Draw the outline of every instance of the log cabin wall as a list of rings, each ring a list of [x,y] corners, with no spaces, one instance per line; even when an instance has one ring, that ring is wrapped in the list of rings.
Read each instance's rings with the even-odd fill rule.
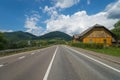
[[[85,43],[99,43],[110,46],[111,44],[112,46],[112,36],[108,31],[103,28],[94,28],[94,29],[90,31],[90,32],[85,35],[82,42]]]

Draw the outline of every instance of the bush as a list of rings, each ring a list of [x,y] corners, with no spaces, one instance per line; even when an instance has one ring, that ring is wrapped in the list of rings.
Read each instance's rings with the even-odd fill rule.
[[[78,42],[80,43],[71,43],[72,46],[84,48],[91,48],[100,49],[104,48],[104,45],[99,43],[84,43]]]

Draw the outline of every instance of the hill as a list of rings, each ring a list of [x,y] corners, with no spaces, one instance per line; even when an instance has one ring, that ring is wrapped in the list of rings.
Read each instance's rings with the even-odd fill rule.
[[[26,40],[30,40],[36,37],[36,36],[27,32],[17,31],[15,32],[5,32],[4,35],[7,40],[11,41],[15,41]]]
[[[54,32],[50,32],[41,36],[40,35],[37,39],[45,40],[56,39],[60,39],[68,41],[72,39],[73,38],[69,35],[63,32],[57,31],[52,31]]]
[[[72,39],[73,38],[69,35],[65,33],[58,31],[50,32],[41,36],[38,36],[38,37],[30,33],[21,31],[18,31],[14,32],[5,32],[4,35],[5,38],[10,41],[14,41],[17,42],[15,41],[28,40],[45,40],[56,39],[60,39],[68,41]]]
[[[27,32],[17,31],[15,32],[7,32],[1,33],[0,38],[1,42],[2,41],[4,40],[5,42],[0,43],[3,45],[0,45],[0,48],[1,50],[6,49],[13,49],[22,48],[29,47],[40,46],[44,46],[58,44],[65,44],[67,40],[68,41],[72,39],[72,37],[65,33],[57,31],[52,32],[45,34],[41,36],[36,36]],[[31,41],[28,41],[29,40]]]

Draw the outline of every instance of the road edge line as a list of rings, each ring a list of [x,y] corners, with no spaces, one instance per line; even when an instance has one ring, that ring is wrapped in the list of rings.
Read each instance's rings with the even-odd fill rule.
[[[86,55],[81,53],[81,52],[78,51],[71,48],[64,46],[67,48],[83,56],[88,58],[89,59],[94,61],[98,63],[103,65],[104,66],[113,70],[120,73],[120,70],[110,66],[100,61]]]
[[[23,59],[27,56],[22,56],[17,59]]]
[[[23,52],[17,53],[18,54],[13,54],[5,56],[0,57],[0,61],[2,59],[10,58],[11,57],[18,56],[24,54],[29,54],[36,51],[41,51],[49,48],[51,47],[46,47],[44,48],[43,48],[35,50]],[[52,47],[54,46],[50,46]]]
[[[3,64],[0,64],[0,68],[4,66]]]
[[[51,60],[46,72],[44,77],[43,80],[47,80],[48,77],[53,63],[55,57],[58,49],[58,45],[57,47],[52,58],[52,60]]]

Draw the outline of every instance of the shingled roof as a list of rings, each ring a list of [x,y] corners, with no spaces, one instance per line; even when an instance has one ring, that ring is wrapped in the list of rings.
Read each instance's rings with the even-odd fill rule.
[[[87,34],[89,32],[94,28],[103,28],[107,30],[113,37],[114,35],[114,34],[106,28],[103,26],[99,24],[95,24],[95,25],[89,28],[80,34],[76,34],[72,37],[76,38],[80,38]]]

